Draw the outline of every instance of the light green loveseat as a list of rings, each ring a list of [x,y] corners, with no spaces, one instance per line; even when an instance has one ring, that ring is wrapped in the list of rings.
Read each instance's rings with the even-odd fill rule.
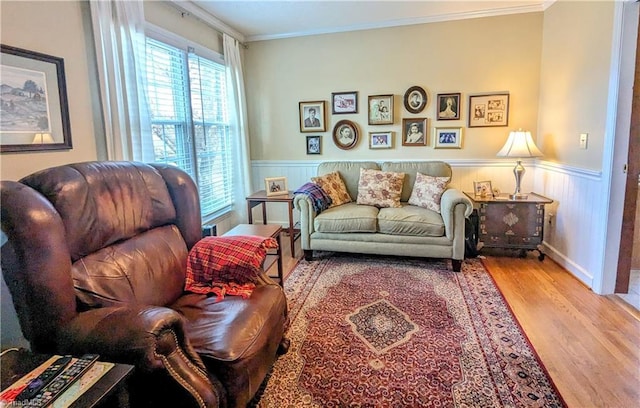
[[[452,269],[459,272],[464,258],[465,218],[472,213],[472,203],[463,193],[452,187],[446,188],[441,199],[441,213],[408,204],[417,172],[437,177],[452,176],[452,170],[448,164],[440,161],[419,161],[385,162],[380,165],[375,162],[345,162],[325,162],[320,164],[317,171],[318,177],[338,170],[344,182],[353,202],[330,208],[318,214],[314,211],[311,200],[306,195],[297,194],[294,199],[294,205],[300,212],[301,245],[307,260],[312,260],[313,250],[436,258],[448,258],[452,260]],[[380,208],[356,204],[360,168],[406,173],[401,196],[402,208]]]

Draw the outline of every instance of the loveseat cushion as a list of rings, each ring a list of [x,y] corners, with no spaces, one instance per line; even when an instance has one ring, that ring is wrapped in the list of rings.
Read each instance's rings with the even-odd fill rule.
[[[326,210],[317,216],[314,221],[314,227],[315,231],[327,233],[373,232],[377,232],[377,222],[378,208],[373,206],[361,205],[354,203],[348,203],[337,207],[333,207]]]
[[[440,214],[434,211],[416,206],[404,204],[401,208],[381,208],[378,215],[378,224],[379,232],[385,234],[412,236],[424,236],[439,237],[444,235],[445,231],[444,223]]]

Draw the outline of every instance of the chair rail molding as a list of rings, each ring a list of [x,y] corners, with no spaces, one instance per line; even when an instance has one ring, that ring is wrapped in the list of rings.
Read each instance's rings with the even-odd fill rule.
[[[524,164],[527,171],[522,182],[522,190],[526,192],[533,191],[555,200],[547,207],[545,223],[544,244],[550,257],[591,288],[601,270],[603,254],[599,238],[603,235],[604,220],[598,221],[594,215],[604,213],[602,194],[603,176],[601,171],[586,169],[559,163],[529,158]],[[451,165],[453,172],[452,185],[464,191],[473,191],[473,182],[480,180],[491,180],[493,186],[504,192],[511,192],[515,186],[513,171],[514,161],[502,159],[460,159],[458,160],[443,160]],[[323,162],[337,160],[332,157],[325,160],[252,160],[252,176],[254,185],[261,186],[265,177],[287,177],[289,189],[293,191],[316,175],[318,165]],[[288,213],[279,206],[268,206],[268,220],[284,226],[288,225]],[[262,215],[255,212],[255,222],[260,222]],[[299,215],[295,210],[294,219],[299,220]],[[388,160],[380,159],[375,161],[381,163]],[[394,159],[388,161],[403,161]]]

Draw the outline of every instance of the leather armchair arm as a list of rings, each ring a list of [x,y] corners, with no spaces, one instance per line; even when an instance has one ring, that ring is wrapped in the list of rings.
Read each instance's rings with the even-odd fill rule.
[[[126,307],[109,307],[94,309],[81,313],[61,329],[59,333],[60,351],[74,354],[99,353],[105,360],[136,365],[137,370],[145,372],[164,370],[192,396],[200,407],[215,407],[224,406],[225,396],[222,386],[216,378],[211,378],[198,354],[194,351],[184,334],[182,316],[169,308],[149,306],[128,306]]]
[[[306,250],[310,250],[310,236],[314,231],[314,221],[316,214],[311,200],[307,195],[301,194],[295,194],[293,203],[295,208],[300,211],[300,229],[301,249]]]

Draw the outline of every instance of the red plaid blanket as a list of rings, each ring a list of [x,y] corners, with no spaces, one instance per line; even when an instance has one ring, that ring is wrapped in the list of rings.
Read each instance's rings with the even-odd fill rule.
[[[221,300],[226,295],[238,295],[246,298],[250,296],[254,288],[268,249],[276,249],[278,245],[276,239],[253,236],[225,236],[220,237],[206,237],[196,243],[189,253],[187,263],[185,290],[196,293],[206,294],[213,293],[217,295],[217,301]]]

